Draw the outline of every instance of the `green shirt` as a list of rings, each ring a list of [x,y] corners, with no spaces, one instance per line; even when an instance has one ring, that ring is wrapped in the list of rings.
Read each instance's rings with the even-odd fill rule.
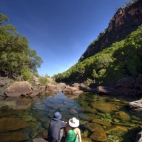
[[[69,132],[67,134],[66,138],[66,142],[78,142],[77,135],[78,134],[75,134],[74,130],[69,130]]]

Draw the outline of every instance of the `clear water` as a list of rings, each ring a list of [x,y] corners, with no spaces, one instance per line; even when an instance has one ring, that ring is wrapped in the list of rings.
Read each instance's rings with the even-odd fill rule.
[[[66,95],[62,93],[54,94],[55,95],[44,94],[40,97],[30,98],[5,98],[7,99],[0,98],[0,138],[2,138],[0,141],[24,141],[28,142],[32,141],[32,139],[41,137],[46,139],[47,135],[49,122],[52,117],[56,111],[61,112],[62,116],[62,120],[67,121],[74,116],[80,120],[80,124],[79,128],[81,129],[82,137],[84,142],[97,142],[101,141],[112,142],[134,142],[136,138],[136,133],[140,132],[139,126],[142,126],[142,116],[133,113],[129,111],[128,104],[129,101],[133,101],[131,99],[117,98],[108,96],[104,96],[90,93],[87,93],[79,95]],[[2,120],[6,118],[12,118],[20,120],[27,121],[28,127],[16,130],[9,130],[12,128],[8,128],[13,124],[8,125],[3,128]],[[103,129],[103,133],[99,131],[93,130],[97,128],[98,129]],[[22,133],[20,137],[28,137],[21,139],[19,137],[19,132]],[[12,127],[16,126],[14,123]],[[93,134],[94,132],[94,136],[90,136]]]

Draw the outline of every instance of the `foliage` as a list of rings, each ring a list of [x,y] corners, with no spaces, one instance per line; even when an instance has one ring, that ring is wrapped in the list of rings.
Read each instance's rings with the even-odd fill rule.
[[[31,82],[32,78],[31,72],[30,72],[28,68],[23,68],[21,71],[21,78],[22,80]]]
[[[129,35],[123,40],[114,43],[110,46],[104,49],[100,52],[92,56],[87,58],[81,62],[77,63],[66,71],[62,73],[54,75],[55,80],[58,82],[80,82],[87,81],[88,78],[92,80],[96,79],[94,80],[99,81],[97,82],[101,84],[110,83],[115,83],[117,80],[127,76],[138,76],[142,71],[142,26],[139,26],[137,30],[133,32]]]
[[[93,80],[89,78],[87,78],[86,83],[88,84],[93,83]]]
[[[28,41],[26,37],[19,34],[18,33],[13,25],[4,23],[8,21],[8,19],[5,14],[0,13],[0,63],[1,67],[0,69],[1,71],[5,71],[7,72],[9,77],[11,77],[19,75],[26,69],[30,71],[31,72],[35,72],[37,67],[41,67],[40,66],[42,62],[42,59],[38,56],[37,55],[36,51],[30,49]],[[24,78],[25,80],[25,77]]]
[[[40,79],[39,80],[42,85],[44,85],[49,82],[47,78],[42,76],[38,78]]]

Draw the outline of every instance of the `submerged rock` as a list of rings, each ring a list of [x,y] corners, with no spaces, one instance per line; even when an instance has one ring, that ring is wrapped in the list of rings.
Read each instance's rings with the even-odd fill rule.
[[[104,102],[98,101],[94,102],[91,103],[91,107],[92,107],[102,112],[106,113],[110,113],[114,111],[117,111],[118,110],[114,104]]]
[[[13,118],[0,118],[0,132],[4,132],[17,130],[22,128],[26,128],[28,125],[28,123],[22,120],[20,120]]]
[[[96,113],[98,111],[96,109],[88,108],[90,107],[86,108],[88,107],[85,108],[81,107],[82,108],[77,108],[77,111],[81,112],[90,113]]]
[[[88,130],[92,132],[93,132],[99,129],[103,129],[101,125],[94,123],[88,123],[84,124],[84,127]]]
[[[29,138],[25,133],[19,132],[10,132],[8,133],[0,133],[0,141],[3,142],[19,142],[29,140]]]
[[[48,141],[42,138],[35,138],[35,140],[34,138],[32,142],[48,142]]]
[[[131,117],[126,113],[122,111],[118,112],[116,112],[115,115],[116,118],[121,119],[121,121],[127,121],[131,120]]]
[[[82,142],[92,142],[92,140],[91,139],[86,137],[82,137]]]
[[[95,123],[100,124],[104,126],[111,126],[111,123],[109,122],[98,119],[93,119],[92,122]]]
[[[82,113],[78,115],[80,116],[79,117],[80,119],[90,121],[95,118],[98,118],[98,116],[94,114],[90,113],[84,113],[86,114]]]
[[[119,136],[121,136],[127,132],[128,132],[128,129],[126,127],[118,126],[113,126],[106,130],[106,133],[109,134]]]
[[[107,141],[107,137],[105,131],[102,129],[98,129],[100,130],[97,130],[93,133],[90,135],[90,137],[92,140],[102,142]]]

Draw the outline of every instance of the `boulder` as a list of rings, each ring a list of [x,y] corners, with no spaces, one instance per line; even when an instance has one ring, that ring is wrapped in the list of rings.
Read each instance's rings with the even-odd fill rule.
[[[52,92],[57,91],[58,93],[59,90],[57,85],[47,84],[45,88],[46,91]]]
[[[97,87],[98,93],[102,94],[113,95],[120,95],[123,96],[121,95],[129,96],[127,95],[131,96],[135,96],[136,94],[140,94],[141,92],[141,91],[129,88],[115,88],[103,86],[99,86]]]
[[[142,74],[140,74],[137,79],[136,82],[134,89],[136,89],[142,92]]]
[[[79,87],[81,90],[85,91],[90,89],[88,85],[89,84],[81,83]]]
[[[0,87],[2,87],[6,85],[8,83],[6,83],[2,81],[0,81]]]
[[[114,88],[110,87],[103,86],[99,86],[97,87],[98,93],[106,94],[111,95],[112,95],[116,94],[116,90]]]
[[[95,88],[99,85],[98,84],[94,82],[94,83],[89,84],[89,87],[91,88]]]
[[[20,82],[16,82],[11,85],[7,88],[5,93],[6,95],[11,97],[23,95],[28,95],[32,94],[33,90],[33,89],[30,83],[26,81],[22,81]]]
[[[72,92],[73,94],[78,95],[83,93],[83,91],[81,90],[76,91]]]
[[[133,88],[135,84],[136,80],[135,78],[130,76],[131,77],[126,77],[121,79],[117,81],[115,88]]]
[[[63,92],[68,93],[73,93],[77,91],[79,91],[79,89],[75,87],[67,86],[66,87],[63,91]]]
[[[62,91],[66,88],[66,84],[64,83],[59,83],[58,86],[59,92],[64,92]]]
[[[76,87],[76,88],[80,86],[80,84],[78,83],[74,83],[70,86]]]
[[[142,99],[139,99],[141,100],[130,102],[129,103],[129,108],[132,109],[130,110],[134,112],[142,115]]]

